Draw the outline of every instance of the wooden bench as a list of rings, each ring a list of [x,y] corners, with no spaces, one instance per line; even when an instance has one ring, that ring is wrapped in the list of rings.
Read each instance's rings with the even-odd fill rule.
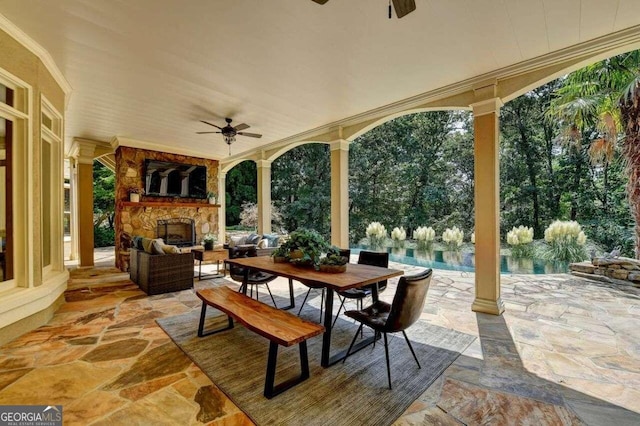
[[[270,399],[305,380],[309,377],[309,369],[306,340],[324,332],[324,326],[307,321],[285,311],[274,308],[225,286],[198,290],[196,295],[203,301],[197,336],[202,337],[234,328],[234,318],[248,329],[270,340],[269,352],[266,373],[264,396]],[[277,361],[278,345],[288,347],[298,343],[300,353],[301,375],[274,386]],[[222,329],[204,332],[204,325],[207,306],[213,307],[228,315],[228,326]]]

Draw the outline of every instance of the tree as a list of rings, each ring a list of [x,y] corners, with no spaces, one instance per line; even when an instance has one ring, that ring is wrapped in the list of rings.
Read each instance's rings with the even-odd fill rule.
[[[635,251],[636,257],[640,256],[640,180],[640,50],[631,52],[613,57],[586,67],[567,76],[565,83],[557,92],[558,97],[550,111],[553,116],[560,117],[569,137],[576,139],[581,137],[588,130],[597,129],[591,141],[593,149],[590,150],[592,157],[610,160],[613,150],[612,145],[616,142],[619,131],[623,131],[622,151],[627,163],[628,180],[627,191],[630,206],[635,222]]]
[[[252,161],[244,161],[233,168],[227,173],[226,182],[226,221],[227,225],[236,225],[240,223],[240,214],[244,203],[257,203],[257,178],[256,163]]]

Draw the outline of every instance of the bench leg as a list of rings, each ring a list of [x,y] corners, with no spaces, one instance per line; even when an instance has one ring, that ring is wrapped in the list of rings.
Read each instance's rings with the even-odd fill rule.
[[[264,392],[264,396],[269,399],[285,391],[309,378],[310,374],[309,369],[306,340],[299,343],[301,373],[299,377],[293,378],[277,385],[274,384],[277,362],[278,343],[270,342]]]
[[[204,325],[206,313],[207,305],[203,300],[199,322],[198,333],[198,337],[202,337],[210,335],[227,330],[232,329],[234,326],[233,318],[230,316],[228,316],[228,326],[224,328],[207,332],[204,332]]]

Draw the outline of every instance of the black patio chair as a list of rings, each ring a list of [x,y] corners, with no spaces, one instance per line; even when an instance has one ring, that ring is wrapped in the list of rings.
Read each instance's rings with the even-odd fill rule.
[[[360,288],[351,289],[343,291],[338,291],[337,294],[341,302],[332,326],[333,327],[337,321],[340,313],[344,306],[346,300],[351,299],[356,300],[357,305],[361,310],[363,306],[363,299],[372,294],[374,285],[378,285],[378,293],[383,292],[387,286],[387,280],[385,280]],[[361,264],[384,267],[387,268],[389,261],[389,253],[383,252],[361,251],[357,263]]]
[[[310,282],[300,282],[309,288],[302,303],[299,310],[298,315],[299,316],[301,312],[312,289],[321,289],[320,319],[318,323],[322,323],[322,318],[324,305],[325,289],[323,286],[320,286]],[[343,257],[347,257],[347,259],[350,259],[350,255],[351,253],[350,249],[340,249],[339,254]]]
[[[250,286],[250,297],[253,297],[253,288],[256,287],[256,299],[259,299],[258,286],[261,285],[265,285],[268,291],[274,305],[277,308],[275,300],[270,290],[268,283],[278,278],[274,275],[258,271],[250,271],[247,284]],[[247,245],[245,246],[229,247],[229,259],[252,257],[257,257],[257,250],[255,245]],[[230,277],[237,282],[243,283],[245,268],[230,264],[229,263],[230,268],[229,269]],[[243,290],[242,285],[239,291]]]
[[[417,321],[421,317],[432,275],[432,269],[428,269],[414,276],[404,276],[400,278],[392,304],[381,301],[374,302],[371,306],[361,310],[348,311],[344,314],[361,323],[342,362],[345,362],[356,340],[364,325],[366,325],[374,330],[376,340],[381,332],[384,338],[387,372],[389,389],[392,389],[391,380],[387,333],[402,332],[404,337],[419,368],[422,368],[406,334],[405,330]]]

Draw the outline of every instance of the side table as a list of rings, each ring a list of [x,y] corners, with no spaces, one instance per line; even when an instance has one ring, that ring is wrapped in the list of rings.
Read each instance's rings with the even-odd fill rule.
[[[220,261],[225,261],[228,257],[228,249],[218,249],[210,250],[194,249],[192,251],[194,255],[194,259],[199,261],[198,279],[201,280],[201,266],[203,261],[211,262],[215,261],[217,273],[219,274]],[[226,274],[226,272],[223,268],[223,278]]]

